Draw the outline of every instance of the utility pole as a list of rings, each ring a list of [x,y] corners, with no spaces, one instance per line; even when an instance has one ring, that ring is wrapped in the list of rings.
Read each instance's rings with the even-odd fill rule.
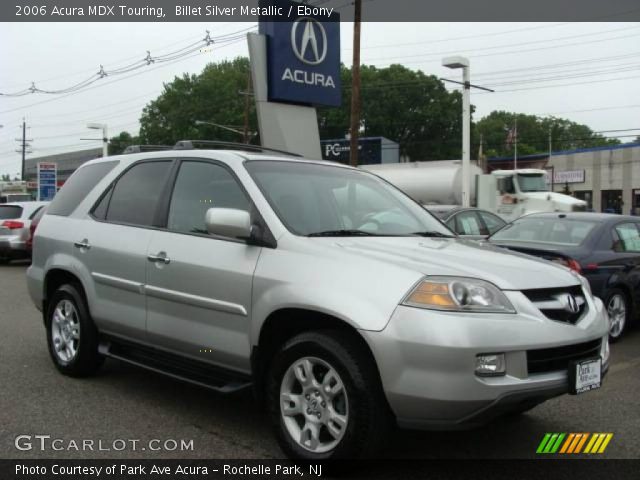
[[[354,167],[358,167],[358,153],[359,139],[360,117],[360,40],[362,0],[355,0],[354,23],[353,52],[352,75],[351,121],[350,124],[350,165]]]
[[[478,155],[478,166],[482,169],[482,173],[487,173],[486,171],[483,152],[484,144],[483,134],[481,132],[480,134],[480,139]]]
[[[244,120],[244,124],[243,133],[244,143],[246,144],[250,143],[249,138],[249,116],[250,106],[251,84],[251,70],[247,74],[247,90],[245,93]]]
[[[21,181],[25,181],[26,159],[26,154],[32,152],[26,150],[31,147],[29,143],[33,139],[26,139],[26,122],[23,116],[22,131],[22,138],[14,140],[19,142],[20,149],[15,151],[21,154]]]
[[[552,152],[552,126],[550,125],[549,129],[548,140],[549,162],[551,162]],[[555,174],[553,165],[551,165],[551,180],[550,184],[552,193],[554,190],[554,178]]]
[[[24,118],[23,117],[22,134],[22,149],[21,172],[21,181],[25,181],[25,173],[26,151],[26,122]]]
[[[514,124],[514,170],[518,169],[517,168],[517,156],[518,138],[517,117],[518,116],[516,116]]]

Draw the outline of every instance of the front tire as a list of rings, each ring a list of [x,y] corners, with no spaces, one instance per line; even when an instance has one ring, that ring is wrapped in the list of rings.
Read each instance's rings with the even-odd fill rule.
[[[625,292],[617,288],[613,288],[606,293],[604,303],[608,314],[610,323],[609,334],[609,339],[611,343],[617,342],[622,336],[628,324],[631,312],[630,304]]]
[[[78,286],[71,284],[66,284],[59,287],[52,296],[48,304],[46,319],[47,342],[50,354],[56,368],[62,373],[69,376],[80,377],[91,375],[99,369],[104,359],[98,352],[98,333],[90,314],[85,300]]]
[[[376,368],[365,346],[348,332],[324,331],[303,333],[288,341],[276,355],[270,368],[267,386],[267,398],[269,413],[281,448],[288,457],[297,459],[314,460],[367,457],[372,457],[387,439],[391,428],[392,415],[387,405]]]

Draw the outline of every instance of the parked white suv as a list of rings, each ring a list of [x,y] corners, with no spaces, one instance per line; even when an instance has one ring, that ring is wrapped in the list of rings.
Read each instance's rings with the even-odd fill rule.
[[[30,295],[43,313],[51,359],[62,373],[75,376],[92,374],[107,356],[119,359],[226,393],[251,386],[267,405],[282,449],[288,456],[312,459],[369,456],[380,447],[394,421],[402,427],[450,428],[481,423],[504,411],[524,411],[553,396],[598,388],[608,366],[607,319],[601,301],[593,297],[584,278],[551,263],[456,238],[451,231],[414,201],[375,175],[340,165],[262,152],[179,149],[106,158],[87,162],[72,175],[50,206],[37,229],[28,281]]]

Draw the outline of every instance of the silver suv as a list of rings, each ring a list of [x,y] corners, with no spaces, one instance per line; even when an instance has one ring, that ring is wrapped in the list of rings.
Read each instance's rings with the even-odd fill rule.
[[[41,221],[34,240],[33,264],[28,271],[28,289],[37,307],[42,310],[51,358],[61,373],[78,377],[94,373],[108,356],[225,393],[251,387],[267,407],[283,451],[290,457],[313,459],[370,456],[383,444],[391,427],[454,428],[480,424],[503,412],[527,410],[549,398],[570,392],[581,393],[598,387],[608,366],[608,321],[600,300],[593,297],[584,279],[563,267],[484,244],[460,240],[438,220],[397,189],[373,174],[332,163],[263,152],[189,149],[139,153],[90,161],[78,169],[65,184]]]

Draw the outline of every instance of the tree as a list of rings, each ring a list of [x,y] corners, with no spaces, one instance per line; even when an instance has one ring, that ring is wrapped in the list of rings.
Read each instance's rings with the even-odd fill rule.
[[[9,174],[2,174],[1,178],[0,179],[2,181],[10,181],[11,179]]]
[[[619,140],[604,137],[594,132],[587,126],[565,119],[554,117],[542,117],[503,111],[494,111],[476,123],[474,134],[474,144],[479,144],[479,134],[483,135],[484,149],[488,157],[513,156],[515,146],[507,144],[508,131],[514,127],[517,116],[518,155],[521,156],[538,153],[547,153],[549,149],[549,136],[551,132],[551,146],[554,151],[620,144]]]
[[[240,57],[233,60],[207,65],[200,75],[185,74],[181,77],[175,77],[173,81],[165,85],[162,94],[144,108],[140,121],[140,139],[143,143],[173,145],[179,140],[190,139],[204,139],[239,142],[243,141],[242,135],[210,125],[195,125],[196,120],[207,121],[242,130],[244,122],[245,98],[238,91],[246,90],[249,70],[249,59]],[[253,105],[251,105],[249,115],[249,129],[255,131],[258,126]]]
[[[426,75],[421,71],[413,71],[401,65],[392,65],[385,68],[363,65],[361,69],[361,96],[362,100],[361,119],[361,136],[384,136],[400,144],[401,153],[409,155],[412,160],[424,160],[461,158],[461,121],[462,99],[460,92],[448,92],[443,83],[434,75]],[[322,139],[343,138],[349,131],[351,70],[343,65],[341,72],[341,79],[343,87],[342,107],[336,108],[324,107],[318,109],[320,135]]]
[[[109,155],[118,155],[122,153],[128,146],[140,144],[140,138],[136,136],[132,136],[129,132],[123,131],[117,136],[113,137],[109,140],[108,149]]]

